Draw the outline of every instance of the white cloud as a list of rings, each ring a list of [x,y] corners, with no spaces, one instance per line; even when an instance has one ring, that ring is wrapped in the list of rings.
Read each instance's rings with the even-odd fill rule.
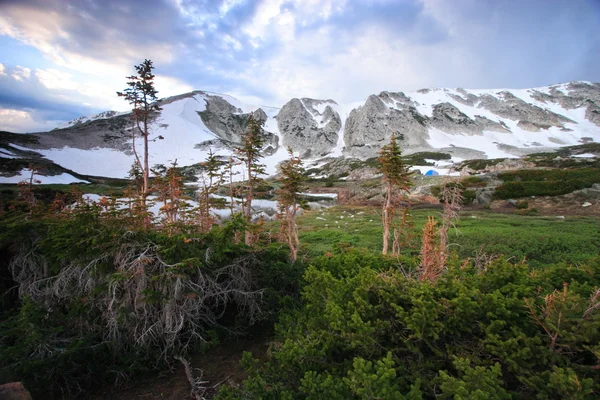
[[[293,42],[285,42],[280,49],[261,61],[251,65],[242,73],[232,73],[228,78],[241,78],[251,87],[271,93],[275,104],[281,104],[294,97],[332,98],[340,103],[349,103],[365,99],[368,95],[385,90],[395,91],[414,90],[429,86],[434,82],[441,82],[469,70],[469,55],[459,48],[444,43],[423,45],[404,38],[386,27],[373,25],[345,33],[332,27],[324,27],[297,35]],[[442,61],[445,68],[440,68]]]
[[[5,68],[3,64],[1,62],[0,65],[0,76],[3,75],[7,74],[5,72]]]
[[[47,131],[54,128],[56,125],[56,121],[44,121],[36,119],[33,115],[31,111],[27,111],[12,109],[0,109],[0,130],[5,131],[22,133],[27,132],[32,132]]]
[[[168,97],[185,93],[193,91],[194,87],[176,78],[163,75],[156,75],[155,82],[155,87],[158,92],[158,96],[161,98]]]
[[[74,26],[75,21],[73,16],[68,16],[59,12],[18,4],[3,6],[0,18],[0,35],[6,35],[36,48],[41,51],[47,59],[59,66],[83,73],[101,76],[109,75],[122,76],[130,65],[143,59],[151,54],[154,61],[158,63],[169,63],[174,60],[173,47],[167,43],[132,44],[127,41],[121,31],[106,26],[101,40],[97,40],[90,49],[85,52],[81,52],[80,38],[71,35],[68,29]],[[83,14],[79,16],[88,20],[86,23],[98,25],[102,23],[88,14]]]
[[[220,5],[219,9],[219,13],[221,17],[227,15],[231,9],[232,9],[241,4],[243,4],[244,0],[226,0]]]
[[[298,22],[303,26],[310,22],[326,21],[334,14],[342,12],[346,6],[346,0],[264,0],[258,6],[252,18],[243,28],[243,32],[251,38],[251,42],[257,47],[260,42],[265,40],[271,33],[275,33],[276,37],[280,40],[286,42],[294,40],[296,28]]]
[[[31,69],[26,67],[16,66],[12,71],[11,75],[13,79],[20,81],[22,81],[31,77]]]
[[[284,0],[265,0],[259,4],[252,19],[250,21],[243,29],[244,32],[253,39],[261,39],[265,37],[268,27],[273,19],[277,17],[280,13],[280,9],[284,2]]]
[[[56,89],[77,90],[79,85],[72,80],[72,75],[55,69],[48,69],[44,70],[40,69],[36,69],[35,74],[38,79],[46,88],[51,89]]]

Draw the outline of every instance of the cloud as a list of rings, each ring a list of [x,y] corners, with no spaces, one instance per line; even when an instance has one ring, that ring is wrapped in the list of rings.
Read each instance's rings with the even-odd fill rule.
[[[11,75],[13,79],[17,80],[22,81],[25,79],[29,79],[31,75],[31,70],[28,68],[23,67],[19,66],[16,66]]]
[[[43,116],[36,116],[34,110],[26,111],[14,109],[8,109],[0,108],[0,131],[19,132],[31,132],[46,131],[55,128],[56,126],[54,121],[49,121]]]
[[[569,2],[465,0],[376,0],[362,1],[330,0],[97,0],[76,1],[57,0],[4,0],[0,6],[0,35],[36,49],[47,62],[44,66],[13,59],[0,65],[0,106],[17,110],[51,110],[50,118],[99,109],[127,109],[128,105],[114,95],[125,87],[125,77],[134,73],[133,66],[148,58],[155,62],[159,95],[164,97],[198,89],[226,93],[261,104],[280,106],[292,97],[332,98],[341,103],[354,103],[382,90],[413,90],[425,87],[465,87],[469,88],[530,87],[577,79],[600,80],[600,40],[600,5],[593,0],[573,0]]]

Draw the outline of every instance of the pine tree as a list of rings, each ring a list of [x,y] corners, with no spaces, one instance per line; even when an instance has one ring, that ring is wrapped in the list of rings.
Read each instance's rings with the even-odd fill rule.
[[[189,205],[185,202],[184,195],[184,186],[183,179],[177,167],[176,159],[168,169],[162,165],[156,166],[152,171],[155,176],[152,189],[157,193],[157,200],[163,204],[158,211],[163,217],[163,221],[169,233],[175,232],[175,226],[182,216],[182,212]]]
[[[300,244],[298,236],[296,221],[297,212],[302,208],[307,208],[306,201],[300,198],[300,193],[306,190],[304,171],[302,160],[298,157],[294,156],[292,149],[288,147],[289,159],[281,163],[280,167],[281,173],[279,180],[280,184],[280,188],[277,192],[277,199],[280,207],[281,231],[287,242],[290,252],[292,261],[296,260]]]
[[[143,177],[143,184],[141,194],[142,207],[146,207],[146,200],[149,193],[149,171],[149,125],[151,121],[160,108],[156,103],[158,93],[154,86],[154,80],[155,76],[152,72],[154,67],[151,60],[146,59],[143,63],[135,66],[137,75],[128,76],[127,88],[122,92],[117,92],[118,97],[123,97],[133,106],[132,115],[134,122],[134,129],[132,129],[132,148],[137,162]],[[143,139],[143,159],[140,160],[135,143],[136,129]]]
[[[217,156],[209,148],[209,153],[205,162],[201,163],[202,167],[200,178],[200,187],[198,195],[199,201],[199,223],[201,232],[208,232],[216,220],[211,213],[210,209],[218,204],[213,196],[217,192],[224,181],[224,171],[222,170],[223,162],[219,160]]]
[[[385,185],[385,189],[384,200],[382,208],[382,219],[384,231],[383,234],[383,248],[382,253],[387,254],[389,247],[390,232],[394,217],[396,207],[401,195],[407,192],[411,188],[410,174],[407,166],[402,158],[402,154],[401,149],[397,142],[396,134],[392,134],[389,144],[385,146],[381,149],[379,158],[380,166],[379,168],[383,175],[383,181]]]
[[[240,146],[235,148],[237,158],[244,164],[247,177],[245,195],[245,200],[243,210],[244,217],[249,228],[250,228],[252,215],[252,202],[255,190],[263,181],[260,176],[266,174],[265,169],[265,165],[260,163],[261,156],[260,152],[264,143],[264,138],[262,134],[262,124],[251,115],[249,119],[248,126],[241,138],[241,142]],[[246,245],[251,245],[253,241],[253,235],[250,229],[246,229],[245,236],[245,241]]]

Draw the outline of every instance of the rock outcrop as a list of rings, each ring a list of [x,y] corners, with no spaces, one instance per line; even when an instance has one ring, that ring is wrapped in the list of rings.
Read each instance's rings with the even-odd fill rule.
[[[206,105],[205,110],[197,112],[208,129],[219,138],[233,145],[240,143],[242,134],[247,130],[249,121],[251,116],[256,120],[263,124],[267,121],[267,114],[260,108],[250,113],[244,113],[241,109],[234,106],[220,96],[213,96],[205,95]],[[272,154],[278,149],[278,137],[274,134],[263,129],[262,131],[266,141],[265,147],[267,154]]]
[[[325,156],[336,147],[342,123],[340,116],[332,107],[338,104],[331,100],[318,100],[306,98],[299,99],[295,98],[284,105],[276,116],[278,128],[281,135],[283,144],[286,148],[291,147],[293,151],[299,153],[302,158],[312,158]]]
[[[362,106],[352,110],[347,118],[344,130],[344,139],[347,155],[363,158],[375,157],[382,146],[386,144],[393,133],[398,135],[399,142],[405,152],[414,152],[428,150],[432,148],[427,142],[428,137],[427,118],[420,114],[415,107],[409,106],[401,110],[389,107],[379,96],[371,95]],[[383,97],[387,97],[390,93],[384,92]]]

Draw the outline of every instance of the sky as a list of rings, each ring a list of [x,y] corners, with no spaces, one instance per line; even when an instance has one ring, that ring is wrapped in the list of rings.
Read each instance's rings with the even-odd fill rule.
[[[126,76],[134,74],[134,66],[147,59],[153,60],[159,97],[167,97],[196,89],[228,94],[250,104],[280,107],[294,97],[332,99],[342,104],[363,102],[369,95],[383,91],[410,91],[428,87],[498,88],[527,88],[577,80],[600,81],[600,0],[205,0],[0,0],[0,129],[15,132],[47,131],[68,120],[106,110],[126,111],[130,106],[115,94],[126,87]]]

